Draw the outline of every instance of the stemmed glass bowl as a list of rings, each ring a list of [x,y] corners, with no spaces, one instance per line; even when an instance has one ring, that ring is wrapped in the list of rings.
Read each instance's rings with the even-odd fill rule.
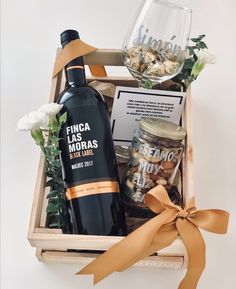
[[[138,82],[139,86],[150,88],[154,85],[170,79],[179,73],[184,63],[186,54],[190,30],[192,12],[190,9],[173,4],[172,3],[160,0],[146,0],[139,13],[133,26],[128,33],[124,42],[122,50],[123,59],[125,64],[132,75]]]

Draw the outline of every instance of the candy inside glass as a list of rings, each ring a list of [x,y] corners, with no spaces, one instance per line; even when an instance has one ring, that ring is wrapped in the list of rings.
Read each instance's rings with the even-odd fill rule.
[[[140,87],[152,88],[152,86],[172,78],[180,72],[184,63],[188,42],[191,23],[191,17],[192,13],[190,9],[173,4],[165,1],[157,0],[146,0],[139,13],[133,26],[128,33],[123,45],[122,52],[124,62],[133,77],[137,80]]]

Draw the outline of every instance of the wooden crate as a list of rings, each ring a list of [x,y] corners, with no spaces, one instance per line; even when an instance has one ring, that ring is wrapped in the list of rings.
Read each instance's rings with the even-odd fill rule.
[[[33,202],[28,235],[28,239],[31,245],[36,248],[36,255],[40,261],[48,262],[75,263],[87,264],[101,252],[106,250],[119,241],[124,237],[102,236],[74,235],[68,234],[62,234],[61,229],[53,229],[45,228],[47,198],[46,200],[47,191],[44,187],[45,181],[45,161],[42,155],[40,159],[36,185]],[[102,81],[111,82],[117,85],[130,86],[135,86],[137,85],[133,78],[123,77],[110,77],[106,76],[106,72],[104,66],[122,66],[123,62],[121,58],[121,52],[118,50],[109,50],[101,49],[85,57],[85,64],[88,65],[93,76],[89,78],[89,81],[96,79]],[[134,266],[151,266],[158,267],[181,268],[186,267],[187,260],[186,251],[182,241],[178,237],[171,245],[155,253],[155,256],[151,256],[140,261]],[[191,135],[191,96],[189,92],[186,101],[184,111],[182,117],[182,124],[187,131],[186,151],[183,157],[183,180],[182,178],[184,203],[192,196],[194,191],[193,182],[192,138]],[[50,101],[54,101],[60,92],[64,89],[65,80],[62,72],[57,77],[53,79],[50,96]],[[69,249],[75,249],[80,251],[73,252]]]

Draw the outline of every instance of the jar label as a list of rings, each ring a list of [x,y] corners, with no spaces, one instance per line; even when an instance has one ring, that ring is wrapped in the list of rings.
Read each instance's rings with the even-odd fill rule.
[[[136,137],[135,136],[133,144],[132,150],[124,185],[125,189],[125,194],[130,200],[138,205],[145,206],[144,201],[144,197],[146,192],[157,185],[167,186],[172,184],[175,175],[179,165],[183,151],[183,147],[165,147],[160,145],[156,145],[143,141]]]

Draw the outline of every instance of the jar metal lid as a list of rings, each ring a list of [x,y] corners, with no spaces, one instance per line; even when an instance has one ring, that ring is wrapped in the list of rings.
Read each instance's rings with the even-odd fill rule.
[[[151,134],[159,137],[166,138],[174,140],[181,140],[185,138],[186,134],[186,130],[180,126],[177,125],[173,123],[162,119],[152,118],[142,118],[140,122],[140,128],[144,131]]]

